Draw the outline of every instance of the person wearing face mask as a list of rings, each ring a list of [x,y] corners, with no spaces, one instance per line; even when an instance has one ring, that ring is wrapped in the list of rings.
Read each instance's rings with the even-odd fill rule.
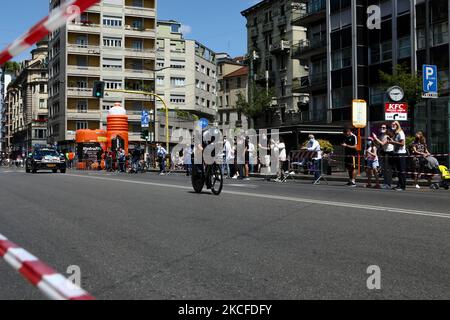
[[[394,145],[395,162],[398,174],[398,185],[393,190],[400,191],[406,191],[406,158],[407,154],[406,147],[406,137],[404,131],[403,131],[399,122],[396,121],[391,124],[391,129],[394,133],[394,139],[390,139],[390,143]]]
[[[352,132],[351,128],[346,128],[343,133],[344,133],[344,142],[341,144],[344,149],[344,158],[345,166],[348,172],[349,176],[349,181],[346,186],[354,188],[356,185],[356,161],[358,154],[358,140],[356,136]]]
[[[391,136],[386,124],[382,124],[380,128],[380,133],[378,137],[374,132],[372,135],[373,140],[381,147],[379,151],[380,157],[379,158],[384,181],[383,189],[392,189],[392,169],[394,165],[393,161],[394,151],[394,145],[390,141]]]
[[[313,159],[314,181],[315,184],[318,184],[322,173],[321,171],[322,153],[320,143],[315,139],[314,135],[310,134],[309,136],[309,140],[307,146],[303,149],[305,150],[316,153],[316,155]]]
[[[378,158],[377,149],[373,142],[373,138],[368,138],[366,151],[365,152],[365,157],[367,161],[367,166],[366,170],[367,176],[368,178],[366,187],[371,189],[372,185],[372,176],[375,176],[376,184],[375,188],[380,190],[379,178],[378,173],[379,163]]]

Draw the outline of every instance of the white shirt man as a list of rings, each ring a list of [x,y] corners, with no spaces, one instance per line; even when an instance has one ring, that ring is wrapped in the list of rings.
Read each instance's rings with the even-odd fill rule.
[[[309,136],[309,141],[306,149],[311,152],[315,152],[317,153],[316,157],[313,158],[313,160],[318,160],[322,159],[322,153],[321,149],[320,144],[315,138],[313,135]]]
[[[224,152],[226,163],[228,164],[232,163],[232,162],[234,158],[233,148],[231,147],[231,143],[225,137],[224,148]]]
[[[274,147],[274,151],[275,153],[279,152],[279,161],[284,162],[287,160],[287,156],[285,144],[284,142],[275,142]]]
[[[249,158],[250,164],[256,164],[257,162],[257,158],[255,152],[255,145],[250,141],[249,140],[248,146]]]

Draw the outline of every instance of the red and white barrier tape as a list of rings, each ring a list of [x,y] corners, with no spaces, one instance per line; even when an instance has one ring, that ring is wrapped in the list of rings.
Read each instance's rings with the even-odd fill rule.
[[[9,241],[7,238],[0,234],[0,258],[2,258],[12,267],[33,285],[36,287],[50,299],[55,300],[95,300],[92,296],[82,289],[75,285],[62,275],[58,273],[53,269],[42,262],[36,257],[17,245]]]
[[[102,0],[69,0],[51,12],[50,15],[43,19],[26,32],[25,34],[18,38],[4,50],[0,52],[0,65],[1,65],[28,49],[51,32],[56,30],[67,22],[76,18],[90,7]]]

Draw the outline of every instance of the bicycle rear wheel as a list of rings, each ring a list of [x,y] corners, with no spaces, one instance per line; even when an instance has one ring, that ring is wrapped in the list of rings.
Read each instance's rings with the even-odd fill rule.
[[[218,165],[213,163],[211,175],[212,173],[212,181],[211,190],[214,195],[218,195],[222,192],[223,186],[223,173],[221,168],[222,167]]]

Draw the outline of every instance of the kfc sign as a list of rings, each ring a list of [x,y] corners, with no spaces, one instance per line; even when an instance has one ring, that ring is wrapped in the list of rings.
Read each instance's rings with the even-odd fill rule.
[[[407,103],[386,103],[385,107],[385,120],[390,121],[407,121],[408,119],[408,107]]]

